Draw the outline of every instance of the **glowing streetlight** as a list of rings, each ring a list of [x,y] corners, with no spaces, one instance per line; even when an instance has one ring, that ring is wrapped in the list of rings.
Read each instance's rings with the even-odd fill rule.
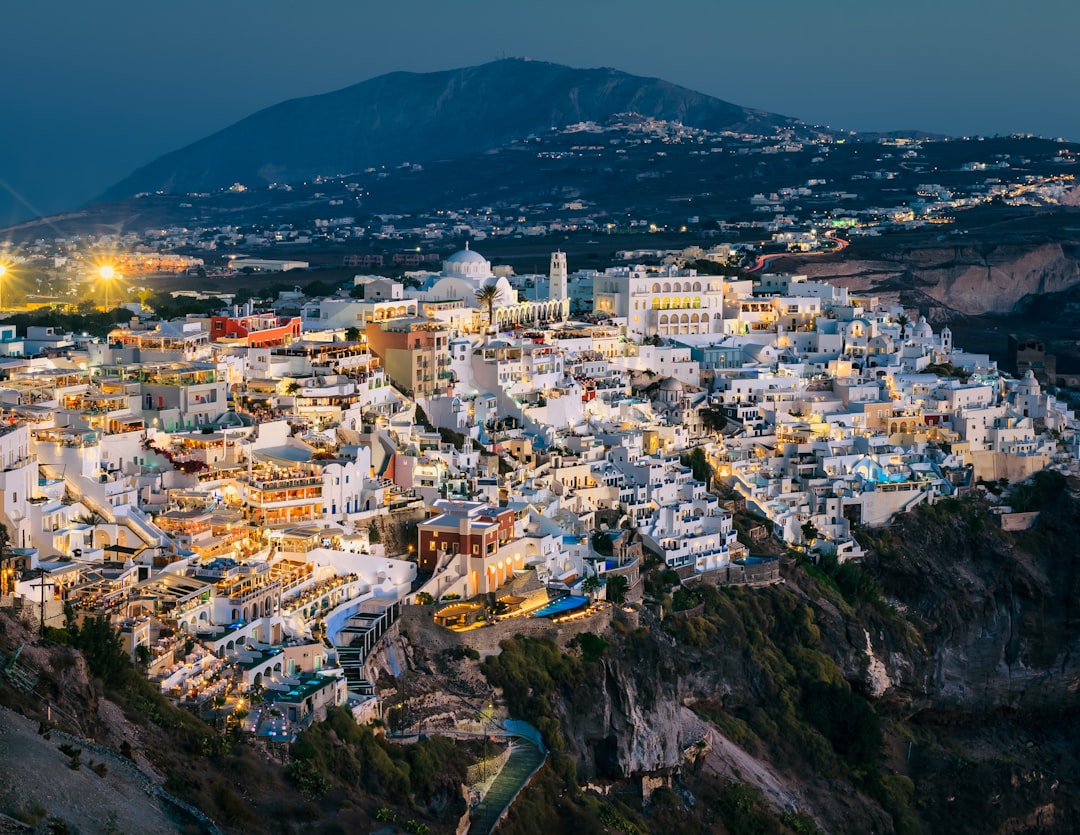
[[[109,284],[115,273],[114,268],[110,265],[102,265],[98,271],[99,275],[103,280],[105,284],[105,311],[109,312]]]

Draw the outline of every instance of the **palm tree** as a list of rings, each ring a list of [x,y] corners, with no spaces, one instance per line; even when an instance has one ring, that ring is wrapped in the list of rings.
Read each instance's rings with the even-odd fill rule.
[[[906,339],[906,329],[911,320],[904,314],[897,317],[897,322],[900,326],[901,330],[900,335],[902,341]]]
[[[76,522],[87,525],[91,527],[91,541],[90,546],[92,549],[95,545],[94,540],[94,535],[99,525],[103,524],[107,521],[105,517],[96,511],[92,511],[74,518]]]
[[[629,588],[629,581],[625,575],[616,574],[608,575],[607,582],[607,599],[613,604],[617,605],[624,602]]]
[[[493,308],[501,296],[501,289],[495,284],[490,284],[484,286],[475,292],[475,297],[480,305],[487,308],[488,318],[488,325],[491,326],[493,322]]]
[[[596,575],[591,575],[582,582],[582,589],[589,597],[592,600],[601,587],[601,583]]]

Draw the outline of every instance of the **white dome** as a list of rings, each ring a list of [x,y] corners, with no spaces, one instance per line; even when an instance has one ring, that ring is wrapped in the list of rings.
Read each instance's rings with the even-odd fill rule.
[[[450,256],[444,263],[449,264],[478,264],[482,265],[488,262],[480,253],[467,248]]]
[[[490,262],[479,253],[470,249],[466,243],[466,248],[452,255],[443,262],[443,276],[461,278],[472,281],[485,279],[492,276]]]

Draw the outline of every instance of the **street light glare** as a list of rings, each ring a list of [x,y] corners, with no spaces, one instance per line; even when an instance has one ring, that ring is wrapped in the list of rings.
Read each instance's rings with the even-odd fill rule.
[[[100,277],[107,280],[113,278],[115,274],[115,271],[113,267],[109,265],[103,265],[98,270]]]
[[[7,271],[7,269],[6,265],[2,264],[0,264],[0,278],[1,278],[6,275]]]

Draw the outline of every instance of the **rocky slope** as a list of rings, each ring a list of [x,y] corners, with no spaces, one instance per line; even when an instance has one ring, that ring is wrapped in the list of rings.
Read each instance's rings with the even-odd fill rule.
[[[1059,242],[1035,245],[1027,244],[928,246],[887,250],[870,259],[855,257],[841,261],[822,259],[793,259],[792,269],[818,279],[826,279],[855,293],[875,293],[893,296],[909,307],[921,307],[932,320],[945,321],[952,312],[970,315],[1013,313],[1027,296],[1064,291],[1080,282],[1080,248],[1075,244]]]

